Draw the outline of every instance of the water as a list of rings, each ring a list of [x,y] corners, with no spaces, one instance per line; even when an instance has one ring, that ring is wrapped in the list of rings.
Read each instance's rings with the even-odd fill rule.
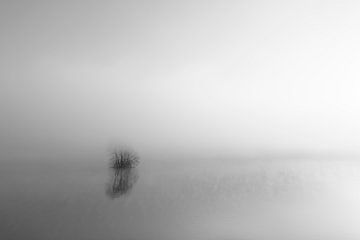
[[[170,158],[155,154],[140,157],[141,164],[133,170],[116,171],[108,168],[108,156],[105,151],[70,153],[65,155],[42,157],[7,156],[2,159],[0,173],[0,239],[84,239],[165,240],[197,239],[202,240],[229,239],[359,239],[360,233],[357,224],[360,219],[360,162],[355,160],[331,159],[227,159],[180,156]]]

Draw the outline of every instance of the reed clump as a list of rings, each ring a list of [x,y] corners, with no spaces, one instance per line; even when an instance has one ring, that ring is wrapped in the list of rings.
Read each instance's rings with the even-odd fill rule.
[[[124,169],[133,168],[137,166],[139,162],[139,158],[138,156],[135,152],[128,150],[117,150],[112,152],[111,163],[111,167],[115,169]]]

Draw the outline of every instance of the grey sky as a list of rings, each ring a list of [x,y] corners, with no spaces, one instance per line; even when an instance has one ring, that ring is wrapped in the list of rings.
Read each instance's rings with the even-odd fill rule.
[[[41,143],[92,144],[115,141],[124,141],[137,146],[195,146],[203,149],[216,148],[242,152],[251,149],[290,149],[330,151],[356,151],[360,146],[360,110],[359,81],[360,3],[352,1],[124,1],[0,1],[0,65],[0,97],[2,146],[31,141]]]

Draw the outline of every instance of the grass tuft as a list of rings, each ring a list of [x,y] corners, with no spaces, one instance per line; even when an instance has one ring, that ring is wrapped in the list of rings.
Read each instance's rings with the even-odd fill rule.
[[[139,162],[139,158],[136,153],[133,152],[128,150],[117,150],[112,152],[111,161],[111,167],[115,169],[123,169],[132,168],[137,166]]]

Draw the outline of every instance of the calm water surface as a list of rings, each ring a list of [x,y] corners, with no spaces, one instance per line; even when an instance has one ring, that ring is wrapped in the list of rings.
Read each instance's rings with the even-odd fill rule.
[[[171,159],[157,156],[141,156],[141,163],[136,169],[117,172],[108,168],[107,155],[102,153],[82,153],[60,157],[7,157],[1,161],[0,178],[0,239],[130,239],[134,240],[227,239],[359,239],[360,233],[358,226],[360,219],[360,161],[353,160],[299,159],[272,160],[267,159],[259,160],[244,159],[230,160],[213,158],[204,160],[188,157],[179,157]]]

